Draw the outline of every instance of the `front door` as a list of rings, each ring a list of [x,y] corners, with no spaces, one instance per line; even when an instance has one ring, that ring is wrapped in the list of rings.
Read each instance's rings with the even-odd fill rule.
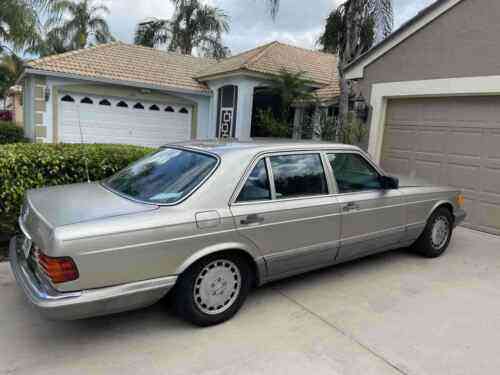
[[[340,235],[340,205],[334,197],[329,195],[330,189],[325,173],[326,164],[320,153],[312,153],[290,154],[283,154],[266,156],[255,162],[253,169],[246,179],[235,202],[231,206],[237,227],[241,234],[254,243],[262,252],[266,260],[270,277],[278,277],[333,263],[337,255]]]
[[[350,152],[333,152],[326,155],[333,171],[339,195],[338,199],[342,209],[340,251],[339,260],[344,260],[359,257],[367,254],[396,246],[403,239],[405,231],[405,206],[403,197],[398,190],[387,190],[383,188],[380,174],[361,154]]]

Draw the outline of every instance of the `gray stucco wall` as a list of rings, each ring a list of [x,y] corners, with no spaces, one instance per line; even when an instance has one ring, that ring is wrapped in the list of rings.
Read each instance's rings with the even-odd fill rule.
[[[371,84],[376,83],[446,78],[500,75],[500,23],[498,19],[500,12],[500,0],[465,0],[455,6],[365,68],[364,77],[360,84],[365,98],[369,99]]]

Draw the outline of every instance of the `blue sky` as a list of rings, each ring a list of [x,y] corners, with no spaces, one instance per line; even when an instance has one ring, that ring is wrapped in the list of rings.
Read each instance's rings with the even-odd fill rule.
[[[281,0],[281,8],[275,23],[270,19],[265,0],[203,0],[207,3],[220,7],[231,17],[231,32],[224,36],[224,41],[234,54],[270,41],[277,40],[313,49],[324,24],[324,20],[332,9],[343,0]],[[125,42],[132,42],[134,29],[137,23],[149,17],[168,18],[172,15],[173,7],[169,0],[100,0],[109,7],[111,13],[106,17],[116,38]],[[394,0],[394,10],[396,27],[415,15],[418,11],[433,2],[433,0]]]

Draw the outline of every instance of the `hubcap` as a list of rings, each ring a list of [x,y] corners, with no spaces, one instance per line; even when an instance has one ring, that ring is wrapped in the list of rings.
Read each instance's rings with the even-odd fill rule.
[[[432,232],[431,238],[432,244],[435,249],[441,249],[446,243],[448,239],[449,235],[449,222],[444,216],[440,216],[435,220]]]
[[[239,269],[232,261],[220,259],[212,262],[205,266],[199,274],[196,279],[193,292],[195,304],[200,311],[206,314],[213,315],[222,313],[231,307],[236,300],[239,294],[241,285],[241,277]]]

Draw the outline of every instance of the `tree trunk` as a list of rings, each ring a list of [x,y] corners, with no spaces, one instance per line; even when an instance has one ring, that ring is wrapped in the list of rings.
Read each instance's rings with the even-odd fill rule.
[[[340,75],[340,86],[339,109],[339,124],[338,128],[336,132],[336,138],[338,142],[344,129],[347,125],[348,114],[349,110],[349,86],[348,82],[345,78],[343,72]]]

